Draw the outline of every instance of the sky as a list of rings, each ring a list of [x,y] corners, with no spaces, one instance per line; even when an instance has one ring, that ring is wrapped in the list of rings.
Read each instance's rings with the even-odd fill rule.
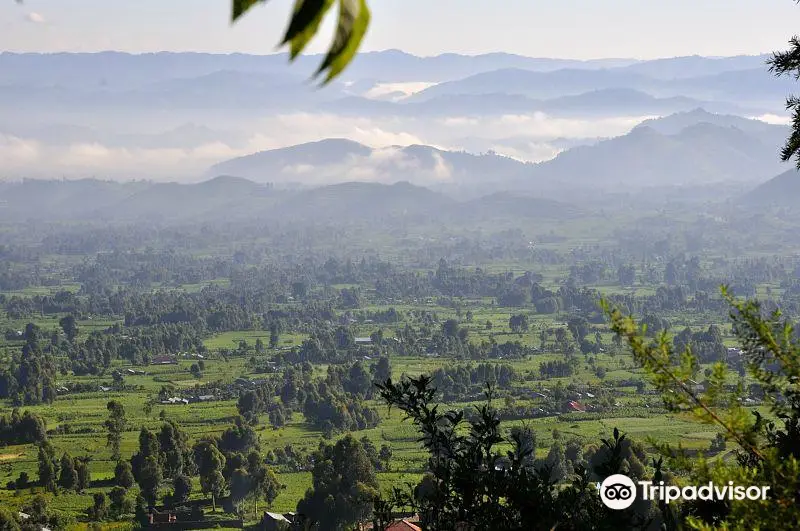
[[[586,59],[608,57],[649,58],[691,55],[722,56],[763,53],[783,48],[788,38],[800,29],[800,7],[792,0],[370,0],[374,20],[362,50],[400,49],[423,57],[448,52],[470,54],[505,52],[530,56]],[[25,0],[21,5],[13,0],[0,0],[0,51],[95,51],[114,50],[134,52],[173,51],[236,52],[262,54],[274,53],[291,9],[291,0],[272,0],[256,8],[234,27],[230,24],[230,0]],[[327,46],[331,27],[329,23],[308,50],[321,53]]]

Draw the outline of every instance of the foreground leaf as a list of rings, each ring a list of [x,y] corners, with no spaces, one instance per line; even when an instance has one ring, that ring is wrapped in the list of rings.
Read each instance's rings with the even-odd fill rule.
[[[329,50],[323,62],[315,74],[316,77],[326,70],[328,71],[323,85],[328,83],[339,75],[352,60],[361,43],[369,25],[371,15],[366,0],[339,0],[339,16],[336,34]]]
[[[232,22],[234,22],[244,14],[256,4],[265,2],[267,0],[232,0]]]
[[[301,53],[308,43],[316,34],[324,17],[333,5],[334,0],[296,0],[292,18],[283,40],[282,45],[290,44],[290,58],[294,59]]]

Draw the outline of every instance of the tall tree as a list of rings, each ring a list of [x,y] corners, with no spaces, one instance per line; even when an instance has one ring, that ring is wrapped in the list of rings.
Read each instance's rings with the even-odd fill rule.
[[[89,488],[91,481],[91,476],[89,467],[89,463],[91,460],[91,456],[75,457],[74,460],[74,466],[77,474],[78,480],[76,488],[79,492],[82,492]]]
[[[120,458],[120,452],[121,438],[127,424],[123,405],[116,400],[108,401],[107,408],[109,412],[109,417],[105,422],[105,426],[108,432],[107,437],[107,445],[111,448],[112,460],[118,461]]]
[[[313,456],[314,466],[312,470],[312,488],[308,489],[303,499],[298,503],[297,512],[301,514],[313,525],[318,525],[320,529],[336,530],[349,527],[369,517],[372,511],[372,502],[378,494],[378,485],[373,466],[361,443],[349,434],[333,445],[321,444]]]
[[[185,472],[191,472],[191,450],[188,436],[175,421],[169,420],[162,425],[158,435],[159,447],[159,451],[162,458],[165,477],[174,477]]]
[[[232,472],[230,483],[230,499],[238,514],[241,514],[241,506],[249,495],[250,496],[252,485],[252,479],[248,473],[244,468],[238,468]]]
[[[789,50],[775,52],[768,61],[771,72],[778,76],[790,75],[800,80],[800,37],[794,35],[789,41]],[[785,162],[790,161],[794,156],[796,163],[796,167],[800,170],[800,97],[792,95],[787,98],[786,107],[792,114],[791,132],[781,152],[781,160]]]
[[[60,319],[59,323],[68,341],[73,342],[78,334],[78,328],[76,320],[74,316],[70,314]]]
[[[130,489],[135,482],[130,463],[127,461],[118,461],[115,467],[114,478],[115,485],[119,486],[125,489]]]
[[[187,501],[191,495],[192,485],[191,478],[184,474],[179,474],[174,477],[173,482],[173,501],[179,503]]]
[[[37,460],[38,466],[39,484],[49,491],[55,491],[57,479],[57,468],[55,455],[55,451],[50,443],[46,441],[39,445]]]
[[[222,472],[225,467],[226,458],[212,441],[204,440],[195,444],[193,448],[194,459],[200,478],[201,489],[203,493],[211,496],[213,511],[216,512],[216,499],[223,495],[225,490],[225,479]]]
[[[141,494],[150,505],[155,505],[157,500],[163,476],[161,467],[156,457],[152,456],[148,456],[143,459],[139,468],[137,481],[140,488]]]
[[[65,490],[71,490],[76,489],[78,482],[78,475],[74,465],[73,459],[66,452],[62,456],[60,463],[60,472],[58,481],[58,485]]]
[[[254,518],[257,516],[259,499],[263,499],[266,503],[268,507],[272,504],[282,487],[272,469],[266,466],[265,462],[257,452],[253,451],[247,456],[247,471],[249,475],[251,483],[250,495],[253,501],[254,514]]]

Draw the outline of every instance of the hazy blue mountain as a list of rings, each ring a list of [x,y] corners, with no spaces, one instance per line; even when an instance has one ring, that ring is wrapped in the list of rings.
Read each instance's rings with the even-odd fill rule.
[[[283,201],[276,205],[274,213],[277,219],[294,221],[355,220],[401,217],[425,218],[442,218],[455,203],[452,199],[423,187],[416,186],[406,182],[400,182],[390,185],[377,183],[345,182],[301,191],[290,195]]]
[[[324,91],[306,89],[306,79],[296,71],[289,70],[267,73],[257,73],[234,70],[219,70],[198,76],[157,79],[139,84],[135,87],[80,86],[76,87],[50,86],[30,86],[18,84],[0,85],[0,108],[27,109],[36,112],[47,110],[82,110],[86,112],[102,112],[107,109],[140,109],[144,111],[164,110],[171,111],[186,109],[208,110],[213,109],[248,110],[261,109],[287,110],[311,107],[323,101],[344,97],[343,84],[334,83]]]
[[[0,85],[14,84],[41,87],[88,88],[136,88],[161,80],[199,77],[223,70],[232,70],[251,73],[309,76],[323,59],[321,54],[301,55],[290,68],[287,53],[261,55],[237,54],[214,54],[187,52],[167,52],[136,54],[117,52],[85,53],[57,53],[47,54],[2,52],[0,56]],[[386,82],[423,81],[439,81],[462,78],[483,71],[509,67],[548,71],[567,67],[591,69],[627,66],[638,62],[630,59],[605,59],[584,61],[563,59],[533,58],[503,53],[496,53],[473,56],[454,54],[444,54],[432,57],[419,57],[397,50],[360,53],[343,76],[347,80],[370,79]]]
[[[708,122],[699,122],[688,126],[674,134],[664,134],[650,126],[639,126],[626,135],[599,142],[590,146],[580,146],[561,153],[555,159],[532,166],[525,173],[526,185],[531,188],[556,186],[552,183],[605,188],[620,186],[642,187],[689,184],[695,185],[734,181],[756,183],[761,182],[780,171],[776,146],[752,131],[746,131],[736,127],[716,125]]]
[[[149,187],[150,183],[136,182],[128,182],[124,183],[87,179],[69,181],[63,180],[43,180],[27,179],[17,183],[5,183],[0,192],[0,220],[9,221],[24,221],[32,218],[42,221],[77,219],[91,219],[99,217],[103,211],[122,201],[127,197]]]
[[[634,72],[658,79],[677,79],[712,75],[730,71],[745,70],[764,67],[765,62],[769,55],[748,55],[718,58],[697,56],[698,55],[641,61],[621,68],[630,72]]]
[[[621,69],[584,70],[574,69],[564,69],[548,72],[539,72],[515,68],[507,68],[480,73],[463,79],[441,83],[421,91],[409,97],[408,102],[427,101],[439,96],[456,95],[508,94],[527,96],[536,99],[549,99],[569,95],[576,95],[594,90],[616,88],[635,88],[644,87],[653,82],[651,78],[635,73],[627,72]]]
[[[234,175],[260,182],[284,183],[291,182],[303,182],[313,184],[343,182],[354,180],[389,182],[405,180],[417,183],[449,182],[462,183],[477,182],[496,182],[501,183],[520,172],[527,165],[513,159],[494,154],[477,155],[464,152],[455,152],[440,150],[433,147],[417,145],[376,149],[348,140],[340,139],[329,139],[320,141],[256,153],[216,164],[208,171],[208,175]]]
[[[792,168],[760,185],[740,198],[738,203],[744,206],[751,207],[767,208],[772,207],[786,207],[798,210],[798,197],[800,197],[800,173],[796,168]]]
[[[167,52],[136,54],[109,51],[97,53],[0,53],[0,85],[14,84],[42,87],[87,88],[135,88],[160,80],[198,77],[222,70],[233,70],[258,74],[298,72],[308,76],[323,58],[321,54],[301,55],[290,69],[286,53],[261,55],[241,54],[213,54],[189,52]],[[585,70],[622,69],[660,79],[684,78],[761,67],[766,56],[745,56],[718,58],[693,56],[640,61],[632,59],[610,59],[582,60],[529,57],[505,53],[492,53],[473,56],[449,53],[428,57],[420,57],[398,50],[360,53],[343,76],[348,80],[371,79],[386,82],[430,81],[434,82],[460,79],[483,72],[511,68],[545,72],[568,68]]]
[[[796,89],[796,82],[791,76],[777,77],[768,72],[766,64],[752,69],[728,71],[715,74],[674,80],[663,85],[668,94],[680,94],[701,99],[735,101],[745,104],[753,104],[782,109],[785,97]],[[660,94],[658,87],[654,87],[653,94]]]
[[[523,192],[516,192],[504,191],[490,194],[486,196],[466,202],[463,209],[464,216],[475,220],[504,218],[505,219],[564,219],[578,215],[580,210],[570,205],[557,201],[532,196]]]
[[[441,83],[421,91],[409,97],[407,101],[425,101],[448,95],[473,95],[502,93],[527,96],[532,98],[549,99],[565,96],[572,96],[596,90],[611,89],[630,89],[647,93],[658,98],[683,97],[701,100],[732,102],[747,107],[782,109],[785,97],[795,86],[794,80],[786,78],[774,78],[765,67],[744,70],[725,71],[717,74],[666,80],[654,78],[626,68],[595,70],[562,69],[550,72],[536,72],[514,68],[485,72],[459,80]]]
[[[121,183],[92,180],[63,181],[33,180],[0,183],[0,220],[4,222],[26,222],[34,219],[39,222],[99,220],[110,223],[138,221],[151,222],[203,222],[257,219],[268,222],[321,223],[332,220],[358,222],[390,218],[403,219],[413,222],[461,222],[518,218],[541,219],[562,219],[577,214],[574,207],[520,193],[497,193],[466,202],[457,201],[440,193],[405,182],[390,184],[351,182],[293,191],[278,190],[236,177],[222,176],[196,184],[156,183],[142,181]]]
[[[648,127],[666,135],[675,135],[689,127],[703,123],[715,125],[724,128],[734,128],[742,131],[748,135],[755,138],[762,144],[772,147],[775,153],[782,146],[789,134],[790,130],[788,126],[768,123],[762,121],[729,114],[713,113],[701,108],[697,108],[690,111],[672,114],[661,118],[646,120],[636,127]]]
[[[437,96],[425,101],[386,101],[354,96],[322,103],[319,110],[357,116],[399,116],[422,117],[463,116],[480,116],[510,114],[527,114],[535,112],[542,112],[555,116],[578,116],[593,117],[633,115],[665,115],[703,107],[714,112],[756,115],[765,113],[763,109],[747,109],[732,103],[703,101],[680,96],[663,98],[658,98],[641,91],[625,88],[606,88],[574,95],[542,100],[518,94],[493,93],[489,94],[457,94]]]

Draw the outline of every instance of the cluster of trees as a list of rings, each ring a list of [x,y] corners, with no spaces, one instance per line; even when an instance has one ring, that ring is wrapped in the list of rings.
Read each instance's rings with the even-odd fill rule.
[[[56,367],[52,355],[43,349],[43,339],[41,329],[30,322],[25,328],[24,337],[25,342],[19,351],[14,352],[8,366],[0,370],[0,399],[10,399],[14,405],[30,405],[54,402],[56,395]]]
[[[315,384],[309,384],[305,389],[305,398],[303,402],[303,412],[306,418],[315,428],[320,429],[325,437],[330,437],[337,432],[362,430],[377,426],[380,421],[380,416],[376,408],[370,407],[363,403],[360,399],[349,394],[340,392],[323,381],[319,381]]]
[[[50,511],[47,499],[43,494],[37,494],[27,503],[23,505],[19,511],[13,511],[5,507],[0,507],[0,529],[7,531],[33,531],[41,529],[45,527],[52,529],[66,529],[70,524],[74,523],[73,519],[62,512]],[[27,516],[22,518],[21,513]]]
[[[674,347],[676,352],[682,352],[687,348],[691,348],[692,353],[697,357],[697,361],[701,363],[708,363],[726,360],[727,350],[723,340],[722,333],[718,325],[710,325],[708,329],[694,332],[689,327],[685,328],[680,332],[674,336],[673,341]]]
[[[377,426],[380,421],[380,416],[375,408],[365,405],[364,401],[373,395],[373,383],[380,378],[388,378],[391,374],[391,366],[387,357],[382,357],[367,367],[359,360],[348,366],[330,366],[325,377],[312,380],[313,368],[309,362],[286,367],[283,372],[283,382],[267,381],[257,387],[240,395],[237,405],[239,413],[251,424],[257,424],[259,415],[267,414],[271,425],[276,428],[282,427],[294,411],[302,411],[308,422],[329,437],[338,432],[361,430]]]
[[[514,382],[520,379],[519,375],[511,365],[498,363],[481,363],[476,365],[468,364],[456,364],[438,368],[431,373],[433,384],[442,394],[443,398],[446,402],[474,399],[476,396],[480,396],[482,391],[487,384],[500,389],[511,389]]]
[[[46,425],[43,419],[37,415],[27,410],[20,414],[19,409],[15,408],[10,415],[0,415],[0,444],[5,445],[28,444],[39,444],[47,439]]]
[[[578,359],[573,356],[569,356],[564,360],[552,360],[542,362],[539,367],[539,373],[542,379],[569,377],[573,374],[579,365]]]
[[[90,486],[90,480],[89,464],[91,456],[72,457],[65,452],[61,458],[57,458],[55,450],[47,439],[38,444],[37,464],[38,472],[38,484],[47,491],[56,492],[59,487],[65,490],[72,490],[81,492]],[[25,488],[27,477],[19,477],[13,487],[18,488]]]
[[[246,500],[253,501],[253,510],[257,513],[259,501],[272,502],[282,487],[274,474],[260,455],[258,440],[254,430],[240,417],[236,417],[234,424],[218,436],[206,436],[192,444],[186,432],[174,421],[166,419],[156,433],[144,427],[139,431],[138,448],[129,460],[118,460],[113,478],[115,486],[108,495],[109,504],[104,494],[96,494],[94,505],[87,511],[92,518],[101,520],[106,516],[117,516],[135,511],[142,518],[145,509],[163,499],[165,504],[178,507],[188,501],[192,491],[193,477],[198,477],[202,492],[211,497],[215,512],[217,502],[222,498],[229,512],[240,512]],[[112,402],[109,406],[109,443],[113,446],[114,431],[119,424],[120,407]],[[139,488],[139,497],[135,502],[126,493],[135,483]]]

